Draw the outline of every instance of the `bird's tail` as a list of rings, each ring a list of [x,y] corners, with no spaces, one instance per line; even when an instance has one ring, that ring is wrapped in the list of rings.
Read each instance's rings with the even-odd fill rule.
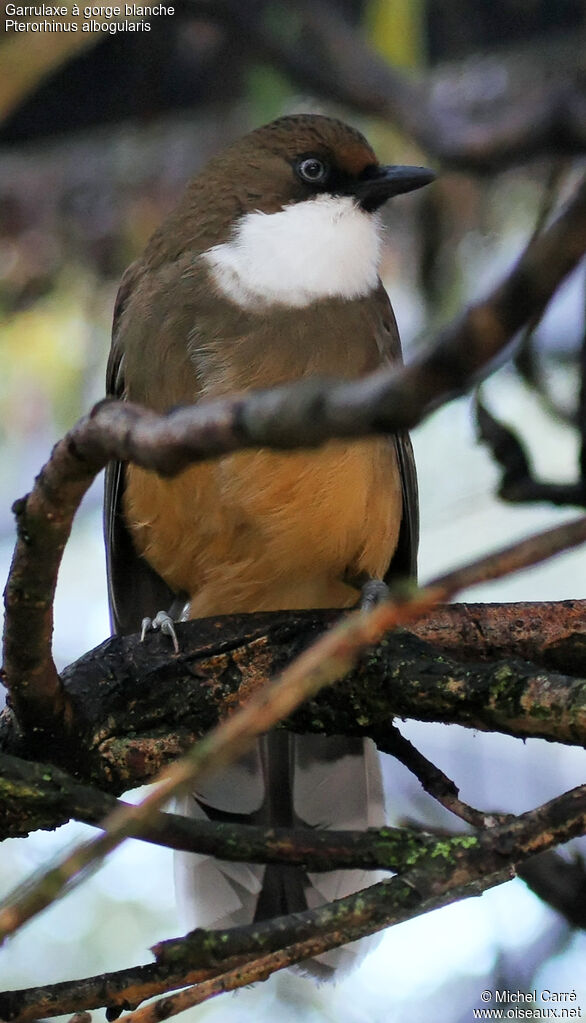
[[[379,758],[370,739],[308,735],[298,736],[277,730],[259,740],[253,751],[180,802],[177,811],[195,818],[260,824],[270,827],[315,827],[348,830],[383,826],[385,822],[383,792]],[[298,866],[245,864],[216,860],[209,856],[177,852],[175,860],[176,888],[180,912],[185,927],[231,927],[311,908],[352,893],[379,880],[381,875],[373,871],[345,870],[311,873]],[[325,979],[335,971],[344,972],[352,968],[372,948],[372,939],[362,939],[301,964],[304,971]]]

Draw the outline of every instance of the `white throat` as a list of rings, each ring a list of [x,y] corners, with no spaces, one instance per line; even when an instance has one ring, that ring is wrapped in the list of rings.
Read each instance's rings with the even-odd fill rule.
[[[268,214],[257,211],[245,214],[236,224],[231,239],[202,253],[219,291],[241,307],[248,308],[259,303],[278,303],[293,307],[303,307],[316,300],[331,297],[355,299],[366,295],[377,286],[381,249],[381,227],[378,215],[364,212],[351,197],[321,196],[286,206],[278,213]]]

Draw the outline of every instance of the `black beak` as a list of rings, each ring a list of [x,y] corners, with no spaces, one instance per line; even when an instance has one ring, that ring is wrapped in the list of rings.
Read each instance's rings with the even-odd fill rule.
[[[353,191],[362,208],[369,212],[373,212],[389,199],[397,195],[418,189],[430,183],[435,180],[436,174],[428,168],[412,166],[383,166],[373,165],[366,168],[361,174],[358,182]]]

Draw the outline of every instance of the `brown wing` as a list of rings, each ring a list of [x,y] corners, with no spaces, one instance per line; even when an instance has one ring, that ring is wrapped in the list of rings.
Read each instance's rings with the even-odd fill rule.
[[[388,582],[395,578],[408,576],[416,579],[419,538],[419,506],[417,477],[412,445],[408,433],[402,432],[393,436],[401,477],[403,504],[403,512],[399,537],[397,546],[384,580]],[[395,364],[402,363],[402,356],[400,338],[393,310],[385,289],[380,285],[377,295],[377,335],[384,360]]]
[[[146,616],[153,616],[158,610],[170,608],[175,594],[136,551],[122,515],[122,500],[125,482],[125,464],[117,461],[111,461],[105,469],[104,528],[109,605],[112,631],[117,634],[129,634],[140,630],[142,619]],[[106,380],[106,391],[108,395],[123,399],[126,395],[124,376],[124,347],[121,326],[121,316],[131,293],[141,275],[142,265],[137,261],[129,267],[122,280],[115,304],[111,350],[108,361]]]
[[[394,439],[401,476],[403,503],[403,514],[398,542],[393,558],[385,577],[385,582],[400,577],[411,577],[416,581],[419,538],[419,508],[417,474],[411,441],[408,433],[400,433]]]

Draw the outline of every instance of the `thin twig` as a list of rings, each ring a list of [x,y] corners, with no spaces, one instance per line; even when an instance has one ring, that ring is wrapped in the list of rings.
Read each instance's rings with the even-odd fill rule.
[[[489,447],[495,460],[503,470],[497,493],[502,499],[512,503],[540,502],[545,501],[558,506],[586,507],[586,480],[569,483],[554,483],[536,478],[525,446],[515,431],[497,420],[482,403],[477,395],[476,406],[476,415],[479,439]]]
[[[90,1010],[108,1006],[107,1019],[115,1020],[122,1011],[132,1009],[145,1000],[168,991],[204,981],[247,960],[244,956],[230,958],[226,964],[191,969],[183,963],[180,969],[170,968],[164,964],[150,963],[95,976],[29,988],[0,992],[0,1019],[5,1023],[38,1023],[39,1016],[52,1017],[72,1012],[81,1005]]]
[[[459,791],[454,782],[414,747],[400,732],[396,726],[390,725],[384,735],[377,737],[376,741],[378,749],[393,756],[412,772],[427,792],[443,806],[461,819],[475,828],[493,827],[497,819],[495,815],[485,813],[460,800]]]

